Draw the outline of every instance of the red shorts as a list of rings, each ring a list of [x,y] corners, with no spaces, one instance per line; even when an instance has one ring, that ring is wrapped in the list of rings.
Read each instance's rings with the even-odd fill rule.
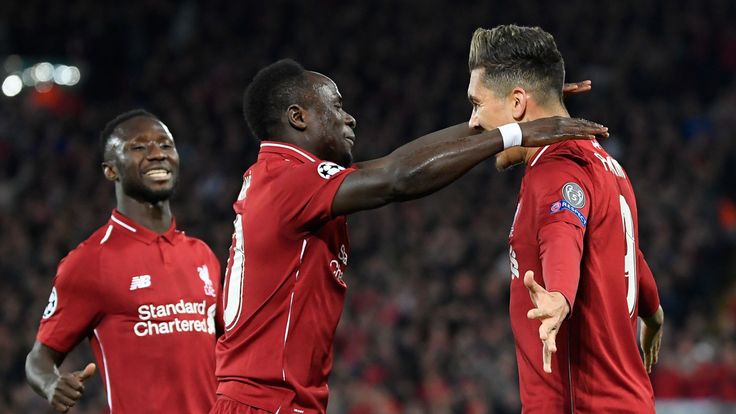
[[[221,395],[218,395],[215,403],[209,414],[269,414],[270,412],[247,405],[241,403]]]

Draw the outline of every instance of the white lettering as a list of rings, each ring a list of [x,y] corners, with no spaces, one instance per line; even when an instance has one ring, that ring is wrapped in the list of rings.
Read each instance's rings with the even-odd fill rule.
[[[143,321],[135,323],[133,329],[135,335],[140,337],[156,335],[163,335],[180,332],[198,332],[210,334],[214,334],[214,331],[208,330],[207,321],[206,319],[191,320],[174,318],[176,319],[169,321],[158,322],[148,321]]]
[[[519,270],[519,265],[518,261],[516,257],[516,253],[511,246],[509,252],[510,264],[510,268],[512,275],[512,281],[514,278],[518,278],[520,277]]]
[[[138,309],[138,315],[140,322],[135,323],[133,327],[134,334],[139,337],[153,335],[163,335],[178,332],[199,332],[211,334],[215,334],[214,323],[215,304],[207,308],[207,301],[197,302],[185,302],[182,298],[179,302],[160,305],[150,304],[140,305]],[[178,319],[177,315],[196,315],[204,318],[200,319]],[[164,318],[168,319],[174,315],[174,320],[158,321],[154,320]]]
[[[598,153],[594,152],[595,157],[599,159],[606,170],[621,178],[625,178],[625,174],[623,169],[619,163],[615,159],[610,156],[604,157]]]

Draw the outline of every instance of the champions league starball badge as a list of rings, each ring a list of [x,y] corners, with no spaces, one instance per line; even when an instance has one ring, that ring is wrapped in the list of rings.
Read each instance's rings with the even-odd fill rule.
[[[329,179],[341,171],[345,169],[345,168],[339,165],[332,162],[322,162],[317,166],[317,171],[320,176],[325,179]]]
[[[56,309],[58,300],[57,293],[55,287],[53,287],[48,301],[47,307],[46,307],[42,316],[42,319],[47,319],[53,315]]]
[[[572,182],[568,182],[563,186],[562,191],[562,195],[565,201],[566,201],[572,206],[578,209],[581,208],[585,205],[585,195],[581,187],[576,183]]]

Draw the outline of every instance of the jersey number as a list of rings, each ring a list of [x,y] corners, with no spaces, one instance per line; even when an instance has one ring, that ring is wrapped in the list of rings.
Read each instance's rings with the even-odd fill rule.
[[[628,310],[630,317],[633,316],[636,299],[637,290],[636,267],[637,258],[634,231],[634,225],[631,210],[623,195],[620,195],[620,207],[622,219],[624,235],[626,243],[626,252],[624,262],[625,276],[628,280],[627,299]]]
[[[226,286],[225,291],[223,317],[226,331],[231,330],[237,323],[242,309],[243,299],[244,266],[245,262],[243,233],[242,216],[238,214],[234,222],[234,230],[232,244],[233,253],[231,261],[228,265],[225,277],[225,282]]]

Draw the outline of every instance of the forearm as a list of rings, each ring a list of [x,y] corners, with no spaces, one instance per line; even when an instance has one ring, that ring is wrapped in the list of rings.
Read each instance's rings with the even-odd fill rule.
[[[48,391],[54,382],[59,378],[60,374],[57,367],[52,360],[44,358],[40,355],[31,353],[27,356],[26,360],[25,369],[27,382],[35,392],[44,398],[48,398]]]
[[[663,325],[664,321],[664,314],[663,309],[660,305],[653,314],[649,316],[640,316],[644,324],[648,327],[654,329],[659,329]]]
[[[370,168],[374,166],[384,169],[393,175],[394,188],[392,201],[406,200],[420,197],[438,190],[453,182],[474,166],[503,150],[503,138],[498,130],[485,131],[469,128],[463,123],[423,136],[400,147],[387,156],[373,162],[359,165],[360,168]]]
[[[32,350],[27,356],[25,366],[26,379],[28,383],[36,393],[47,399],[49,390],[58,379],[60,375],[58,367],[64,359],[64,354],[58,353],[36,341]]]
[[[582,232],[570,224],[562,222],[557,222],[542,227],[538,234],[538,239],[542,269],[542,273],[546,289],[551,292],[559,292],[565,297],[570,307],[570,314],[573,309],[580,277],[580,264],[582,256]]]

